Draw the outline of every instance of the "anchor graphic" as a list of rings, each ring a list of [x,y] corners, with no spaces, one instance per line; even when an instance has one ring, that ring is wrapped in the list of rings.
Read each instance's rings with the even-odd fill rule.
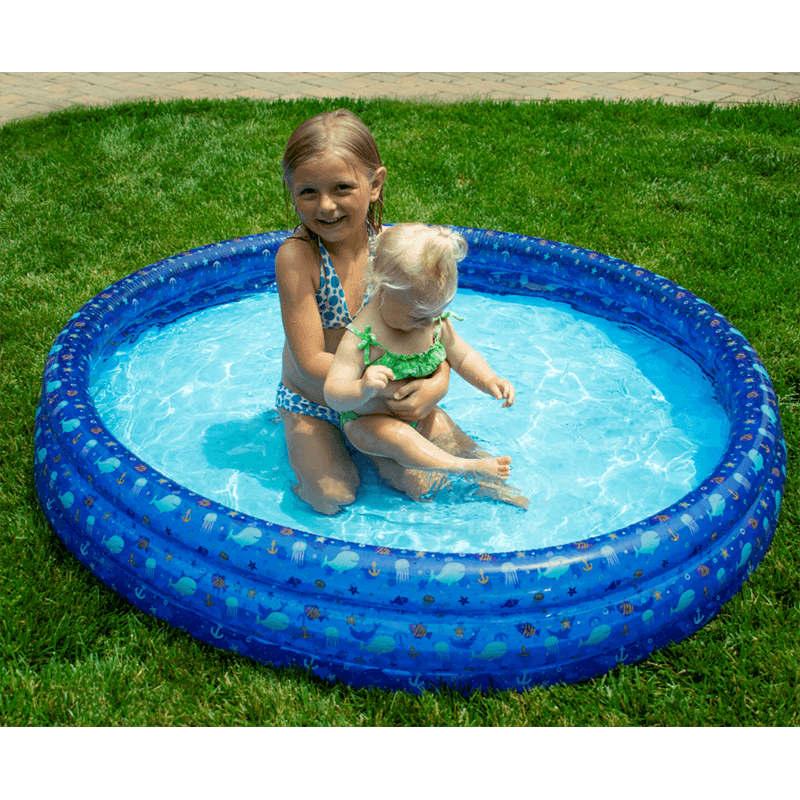
[[[591,571],[593,568],[593,564],[589,564],[587,560],[586,559],[582,559],[583,564],[586,565],[581,569],[584,571]]]
[[[215,628],[210,629],[210,633],[214,638],[219,639],[223,638],[222,629],[222,625],[218,624]]]
[[[124,483],[126,476],[127,472],[124,472],[117,480],[118,485],[122,485]]]
[[[679,539],[679,534],[675,534],[671,529],[669,529],[670,537],[672,541],[678,541]]]
[[[142,599],[144,599],[145,595],[145,589],[143,585],[139,585],[135,590],[135,594],[137,598]]]
[[[272,540],[270,548],[267,548],[267,552],[274,555],[277,551],[276,542],[275,540]]]
[[[191,515],[191,509],[188,509],[185,515],[184,514],[181,518],[184,522],[188,523],[190,519]]]
[[[425,682],[420,679],[420,673],[418,672],[413,679],[409,679],[409,684],[410,686],[420,690],[424,688]]]
[[[380,569],[376,569],[376,561],[373,561],[371,567],[368,571],[370,575],[374,577],[378,575],[380,573]]]
[[[484,584],[485,584],[489,581],[489,577],[488,576],[484,576],[484,573],[482,569],[480,569],[479,572],[480,577],[477,579],[479,583]]]
[[[88,552],[88,545],[89,544],[85,543],[81,545],[80,550],[81,554],[85,556]]]
[[[532,682],[532,678],[528,677],[528,670],[524,670],[520,679],[519,676],[516,680],[517,685],[524,687],[530,685]]]
[[[303,663],[305,669],[310,670],[314,670],[318,668],[318,665],[316,664],[317,656],[312,655],[310,659],[304,659]]]

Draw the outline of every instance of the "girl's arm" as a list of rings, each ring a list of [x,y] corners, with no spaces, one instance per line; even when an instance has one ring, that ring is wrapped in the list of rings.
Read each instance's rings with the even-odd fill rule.
[[[308,384],[318,386],[321,390],[334,355],[326,352],[324,336],[317,303],[313,277],[320,270],[310,244],[298,239],[288,239],[280,248],[276,257],[275,268],[285,335],[292,357],[301,376]]]
[[[513,405],[515,396],[514,388],[508,380],[497,376],[482,356],[481,356],[456,333],[450,320],[443,320],[441,340],[445,347],[451,367],[462,377],[478,389],[498,399],[505,399],[503,408]]]
[[[395,377],[387,366],[373,365],[365,369],[363,353],[359,348],[360,338],[348,330],[344,335],[338,347],[324,384],[325,401],[333,409],[340,412],[356,410],[373,398]]]

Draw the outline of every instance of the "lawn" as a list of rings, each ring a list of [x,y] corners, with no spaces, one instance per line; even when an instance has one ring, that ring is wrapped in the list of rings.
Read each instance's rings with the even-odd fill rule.
[[[800,443],[800,358],[798,220],[800,165],[796,106],[757,104],[730,108],[594,101],[526,103],[467,102],[452,104],[344,100],[334,101],[204,101],[146,102],[66,111],[6,124],[0,131],[0,394],[4,406],[0,434],[2,569],[0,716],[3,725],[546,726],[796,726],[800,721],[800,576],[797,450]],[[280,182],[280,158],[288,135],[305,117],[343,105],[355,110],[373,131],[388,171],[385,218],[505,230],[569,243],[634,262],[690,289],[726,316],[756,348],[773,380],[789,450],[789,471],[779,525],[771,549],[740,593],[699,633],[640,662],[578,685],[533,688],[524,693],[409,695],[326,684],[302,672],[270,668],[212,648],[136,610],[78,564],[50,528],[39,505],[32,478],[34,416],[45,358],[57,333],[80,306],[114,281],[166,256],[211,242],[291,226]]]

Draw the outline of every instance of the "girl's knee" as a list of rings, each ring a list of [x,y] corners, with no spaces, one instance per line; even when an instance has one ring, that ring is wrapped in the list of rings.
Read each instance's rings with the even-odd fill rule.
[[[355,491],[345,486],[317,486],[313,489],[300,490],[298,493],[300,497],[310,504],[315,511],[327,515],[333,515],[339,512],[342,508],[355,502]]]
[[[359,480],[358,471],[354,470],[336,470],[343,474],[324,475],[314,479],[301,480],[299,485],[295,490],[299,497],[310,505],[319,513],[333,515],[339,512],[343,506],[347,506],[355,502]]]

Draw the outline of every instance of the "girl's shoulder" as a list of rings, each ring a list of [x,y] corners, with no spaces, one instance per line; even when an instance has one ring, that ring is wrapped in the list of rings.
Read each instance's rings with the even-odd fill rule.
[[[292,236],[285,240],[279,248],[276,255],[275,264],[276,274],[289,270],[293,272],[315,276],[319,273],[320,257],[319,252],[310,241],[300,236]]]
[[[310,242],[302,238],[293,236],[284,241],[279,248],[275,258],[275,274],[279,292],[282,298],[291,299],[296,301],[318,292],[320,280],[320,265],[319,256]]]
[[[279,247],[276,258],[282,256],[285,258],[289,257],[312,261],[318,264],[320,258],[319,251],[309,239],[296,231],[292,236],[288,237]]]

